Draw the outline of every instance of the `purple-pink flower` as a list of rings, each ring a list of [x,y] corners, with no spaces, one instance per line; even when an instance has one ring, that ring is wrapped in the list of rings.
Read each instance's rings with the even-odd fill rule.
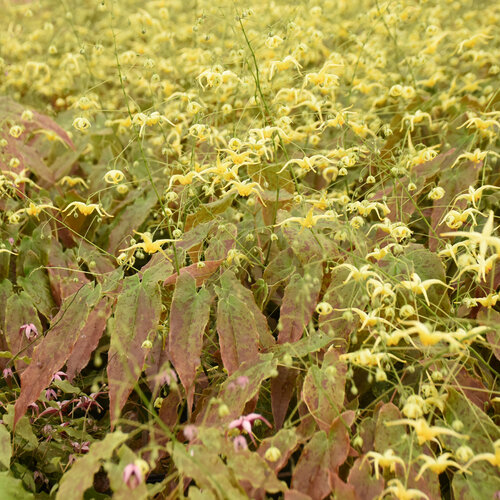
[[[38,332],[36,326],[32,323],[28,323],[30,324],[25,324],[21,326],[19,332],[22,335],[24,333],[27,339],[30,340],[37,337],[38,336]]]
[[[135,489],[139,484],[143,482],[143,475],[141,470],[139,466],[133,463],[129,463],[124,469],[123,474],[123,480],[126,485],[131,489]]]
[[[248,448],[248,445],[246,439],[243,435],[239,435],[234,438],[233,442],[234,450],[237,452]]]
[[[271,428],[272,426],[269,421],[259,414],[255,413],[252,413],[245,416],[242,416],[235,420],[229,423],[228,428],[231,429],[237,429],[247,432],[250,436],[255,445],[255,440],[253,436],[252,429],[253,424],[257,419],[262,421]]]

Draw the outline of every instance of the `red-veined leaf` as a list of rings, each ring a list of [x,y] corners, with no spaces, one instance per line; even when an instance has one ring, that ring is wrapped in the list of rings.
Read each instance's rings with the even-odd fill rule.
[[[285,419],[292,396],[296,389],[295,383],[297,378],[298,372],[297,370],[283,366],[278,366],[278,375],[271,380],[271,403],[274,421],[277,429],[281,428]]]
[[[27,356],[31,358],[36,340],[28,340],[25,334],[19,330],[22,325],[31,323],[35,325],[40,335],[42,334],[42,327],[36,310],[30,297],[22,290],[18,295],[14,294],[7,300],[6,307],[6,311],[5,336],[9,349],[13,356]],[[25,362],[20,360],[15,360],[15,365],[17,370],[23,370],[27,366]]]
[[[384,489],[384,480],[381,476],[377,479],[371,473],[371,466],[367,460],[363,461],[359,459],[354,462],[354,463],[349,473],[347,483],[353,487],[358,500],[371,499],[377,498]]]
[[[195,279],[185,270],[177,279],[170,312],[169,355],[172,362],[186,391],[188,407],[188,411],[191,412],[194,395],[194,385],[196,372],[201,363],[200,357],[202,352],[204,331],[209,319],[211,295],[206,289],[201,289],[197,294]]]
[[[226,405],[229,411],[228,415],[221,417],[218,413],[218,405],[214,405],[209,402],[205,411],[201,412],[197,416],[197,423],[209,426],[219,426],[242,415],[247,402],[253,399],[258,393],[262,382],[266,379],[276,375],[276,370],[277,362],[272,353],[260,354],[256,361],[242,364],[237,371],[224,382],[217,397],[222,403]]]
[[[292,477],[292,488],[296,489],[308,495],[314,500],[321,500],[327,496],[331,490],[329,483],[329,471],[330,463],[329,456],[331,443],[329,442],[328,435],[323,431],[318,431],[305,446],[297,463],[294,469]]]
[[[187,272],[196,279],[196,287],[202,286],[207,279],[211,277],[214,272],[219,268],[223,261],[224,260],[217,260],[213,261],[207,261],[190,265],[181,269],[180,272]],[[163,285],[165,286],[170,285],[175,283],[178,277],[177,273],[170,275],[164,282]]]
[[[112,303],[108,297],[103,297],[90,313],[71,354],[68,359],[66,373],[69,381],[72,381],[75,375],[81,371],[88,363],[92,353],[97,347],[100,339],[106,327],[107,321],[111,314],[112,308]]]
[[[220,351],[223,363],[229,374],[234,373],[244,361],[250,362],[257,359],[259,352],[259,334],[251,311],[245,302],[235,295],[234,291],[231,287],[231,281],[224,280],[225,273],[221,279],[221,287],[216,287],[216,292],[218,296],[217,319],[217,330],[219,338]]]
[[[58,307],[68,297],[72,295],[83,285],[89,282],[84,272],[80,269],[76,263],[76,256],[72,248],[63,252],[62,246],[56,238],[51,239],[51,249],[48,256],[48,265],[47,269],[53,297]]]
[[[21,392],[15,404],[15,413],[14,426],[25,413],[29,404],[37,400],[41,391],[49,385],[54,374],[65,364],[86,324],[89,313],[99,299],[101,292],[100,285],[94,288],[92,284],[87,284],[63,303],[61,309],[51,322],[51,327],[42,340],[34,350],[31,363],[21,375]]]
[[[113,316],[108,322],[111,338],[111,343],[108,355],[108,361],[107,372],[109,384],[110,412],[112,426],[128,398],[143,369],[147,351],[142,345],[150,334],[156,335],[156,330],[159,322],[161,310],[161,302],[160,289],[153,273],[146,271],[141,281],[138,275],[133,275],[125,278],[122,290],[118,298]]]
[[[278,343],[295,342],[301,338],[305,327],[311,319],[317,302],[322,283],[323,271],[322,264],[319,262],[304,265],[303,273],[298,274],[294,274],[285,289],[283,300],[280,310],[280,319],[281,329],[278,336]]]
[[[346,364],[340,361],[338,353],[331,348],[325,355],[322,363],[321,368],[315,365],[310,366],[305,377],[302,392],[302,398],[318,425],[320,429],[328,431],[334,420],[341,412],[343,406],[345,389],[345,378],[347,369]]]

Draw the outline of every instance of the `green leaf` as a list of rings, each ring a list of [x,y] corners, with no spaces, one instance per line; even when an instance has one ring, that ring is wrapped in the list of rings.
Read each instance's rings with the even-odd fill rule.
[[[63,379],[61,380],[55,380],[51,383],[66,394],[81,394],[82,391],[77,387],[72,385],[68,380]]]
[[[86,490],[92,486],[94,474],[98,471],[101,466],[101,461],[110,459],[115,449],[128,439],[128,435],[119,431],[112,432],[114,433],[107,434],[103,440],[97,441],[90,446],[89,452],[85,455],[77,459],[70,469],[62,476],[59,489],[56,496],[56,500],[65,500],[69,499],[76,500],[82,499]]]
[[[23,447],[29,450],[35,449],[39,445],[38,440],[36,436],[33,431],[29,418],[27,416],[23,416],[17,423],[15,428],[14,437],[24,440]],[[12,432],[14,420],[14,405],[7,405],[7,412],[2,417],[3,422],[4,422]]]
[[[13,477],[8,471],[4,472],[0,472],[0,490],[2,498],[10,500],[31,500],[35,498],[32,493],[28,492],[24,489],[23,484],[21,480]]]
[[[9,431],[4,424],[0,424],[0,463],[8,469],[10,468],[10,462],[12,454],[11,435]]]
[[[248,498],[244,491],[237,483],[232,473],[224,463],[218,453],[201,445],[191,445],[188,452],[182,444],[176,443],[167,443],[167,450],[171,456],[180,474],[186,478],[193,479],[198,486],[209,493],[215,494],[216,498],[229,498],[232,500],[247,500]]]

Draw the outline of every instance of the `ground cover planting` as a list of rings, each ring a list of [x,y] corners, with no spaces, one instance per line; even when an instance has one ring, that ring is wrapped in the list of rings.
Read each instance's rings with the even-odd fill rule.
[[[478,0],[334,0],[316,1],[88,0],[0,0],[0,301],[0,497],[8,499],[316,499],[482,500],[500,498],[500,433],[498,429],[500,348],[500,152],[498,140],[500,128],[500,4]]]

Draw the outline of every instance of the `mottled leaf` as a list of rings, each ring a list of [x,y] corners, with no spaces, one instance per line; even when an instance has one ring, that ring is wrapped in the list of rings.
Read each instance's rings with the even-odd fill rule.
[[[219,455],[217,450],[210,449],[204,446],[198,445],[194,445],[190,447],[189,452],[181,445],[173,443],[167,443],[167,449],[173,460],[180,474],[185,478],[193,479],[199,487],[216,495],[216,498],[229,498],[232,500],[246,500],[248,498],[242,487],[238,485],[232,472],[227,468]]]
[[[292,480],[292,488],[296,489],[308,495],[314,500],[321,500],[329,494],[331,489],[329,483],[329,456],[331,443],[329,441],[327,434],[323,431],[318,431],[305,446],[297,463],[293,471]]]
[[[243,362],[256,361],[259,351],[259,333],[253,320],[253,316],[251,311],[244,301],[233,294],[233,290],[229,286],[224,286],[224,282],[221,280],[222,288],[216,287],[216,292],[218,296],[217,319],[217,330],[219,338],[220,350],[223,363],[229,374],[234,373]]]
[[[225,259],[227,256],[229,251],[235,247],[236,243],[236,239],[238,231],[236,226],[230,222],[217,227],[217,229],[211,238],[207,248],[204,253],[205,260],[210,260]]]
[[[278,375],[271,380],[271,403],[274,421],[277,429],[281,428],[285,419],[292,396],[296,389],[295,383],[298,375],[298,371],[294,369],[283,366],[278,366]]]
[[[127,440],[128,436],[120,431],[116,431],[106,435],[101,441],[97,441],[90,446],[89,452],[85,455],[77,459],[70,469],[63,475],[56,496],[56,500],[66,500],[70,498],[73,500],[83,499],[85,491],[92,486],[94,474],[100,469],[102,461],[111,458],[115,449]]]
[[[57,239],[53,238],[50,252],[48,258],[48,265],[47,269],[53,297],[58,307],[68,297],[72,295],[83,285],[89,282],[85,274],[76,263],[77,257],[72,248],[63,252],[62,246]]]
[[[76,342],[73,350],[68,359],[66,374],[71,382],[75,375],[81,371],[88,364],[91,354],[97,347],[100,339],[106,327],[106,323],[111,314],[111,308],[112,304],[108,297],[103,297],[90,313],[86,322]]]
[[[26,336],[20,329],[22,325],[31,323],[35,325],[39,334],[43,333],[41,324],[36,310],[30,297],[22,290],[18,295],[14,294],[7,300],[6,307],[6,311],[5,336],[9,349],[13,356],[21,357],[26,356],[31,357],[33,352],[33,344],[36,340],[28,340]],[[27,365],[24,361],[15,358],[14,362],[17,370],[24,370]]]
[[[305,327],[311,319],[316,305],[321,287],[323,274],[322,263],[311,263],[304,266],[303,273],[299,274],[294,274],[285,289],[283,300],[280,310],[280,319],[281,329],[278,336],[278,343],[295,342],[301,338]]]
[[[188,406],[188,411],[191,411],[194,397],[194,385],[196,372],[201,364],[200,356],[202,352],[204,331],[209,319],[211,296],[207,290],[201,289],[197,294],[195,279],[185,270],[177,279],[170,312],[169,355],[172,362],[186,391]]]
[[[99,284],[95,289],[91,283],[82,287],[77,293],[70,297],[63,303],[60,311],[54,318],[48,331],[41,342],[37,346],[33,353],[32,362],[21,375],[21,392],[15,404],[15,414],[14,425],[24,415],[29,404],[37,400],[41,391],[49,385],[54,374],[62,368],[71,353],[78,338],[85,326],[89,313],[99,299],[101,291]]]
[[[371,473],[371,466],[367,460],[357,459],[350,470],[347,482],[349,485],[353,486],[356,494],[356,498],[360,500],[377,498],[384,489],[384,480],[381,476],[377,479]]]
[[[116,215],[109,226],[110,230],[107,251],[115,255],[118,250],[129,246],[125,240],[127,236],[131,233],[132,228],[138,229],[151,212],[158,201],[154,190],[147,190],[144,196],[138,197],[135,193],[130,198],[128,205]]]
[[[211,277],[214,272],[219,268],[223,261],[221,260],[216,260],[214,261],[206,261],[202,263],[193,264],[189,266],[182,268],[179,272],[187,272],[196,279],[196,287],[202,286],[207,279]],[[165,286],[175,284],[178,277],[177,273],[170,275],[164,282],[163,285]]]
[[[279,430],[274,436],[264,439],[259,447],[258,452],[261,457],[263,457],[268,449],[272,446],[278,448],[282,456],[276,461],[268,464],[276,472],[282,469],[287,463],[290,457],[299,445],[299,440],[295,429],[291,428]]]
[[[107,372],[109,384],[110,415],[113,426],[129,396],[143,369],[147,351],[142,345],[150,334],[155,335],[161,312],[161,302],[160,289],[153,273],[146,271],[141,282],[138,275],[133,275],[126,278],[123,283],[123,288],[118,298],[114,312],[114,316],[107,322],[111,337],[111,344],[108,354],[108,361]]]
[[[331,349],[325,355],[320,369],[317,365],[311,365],[308,370],[304,380],[302,391],[302,398],[318,425],[320,429],[328,431],[333,422],[341,413],[344,401],[345,385],[345,379],[347,368],[344,362],[339,361],[339,355],[335,350]]]
[[[258,359],[250,363],[243,363],[236,372],[227,379],[221,386],[218,396],[221,402],[227,406],[229,410],[229,414],[222,417],[218,415],[218,406],[211,404],[207,407],[206,412],[201,412],[197,417],[198,425],[202,422],[206,425],[214,426],[223,424],[242,415],[246,404],[249,401],[257,395],[261,385],[264,380],[276,374],[276,368],[277,362],[271,353],[267,353],[259,355]]]

